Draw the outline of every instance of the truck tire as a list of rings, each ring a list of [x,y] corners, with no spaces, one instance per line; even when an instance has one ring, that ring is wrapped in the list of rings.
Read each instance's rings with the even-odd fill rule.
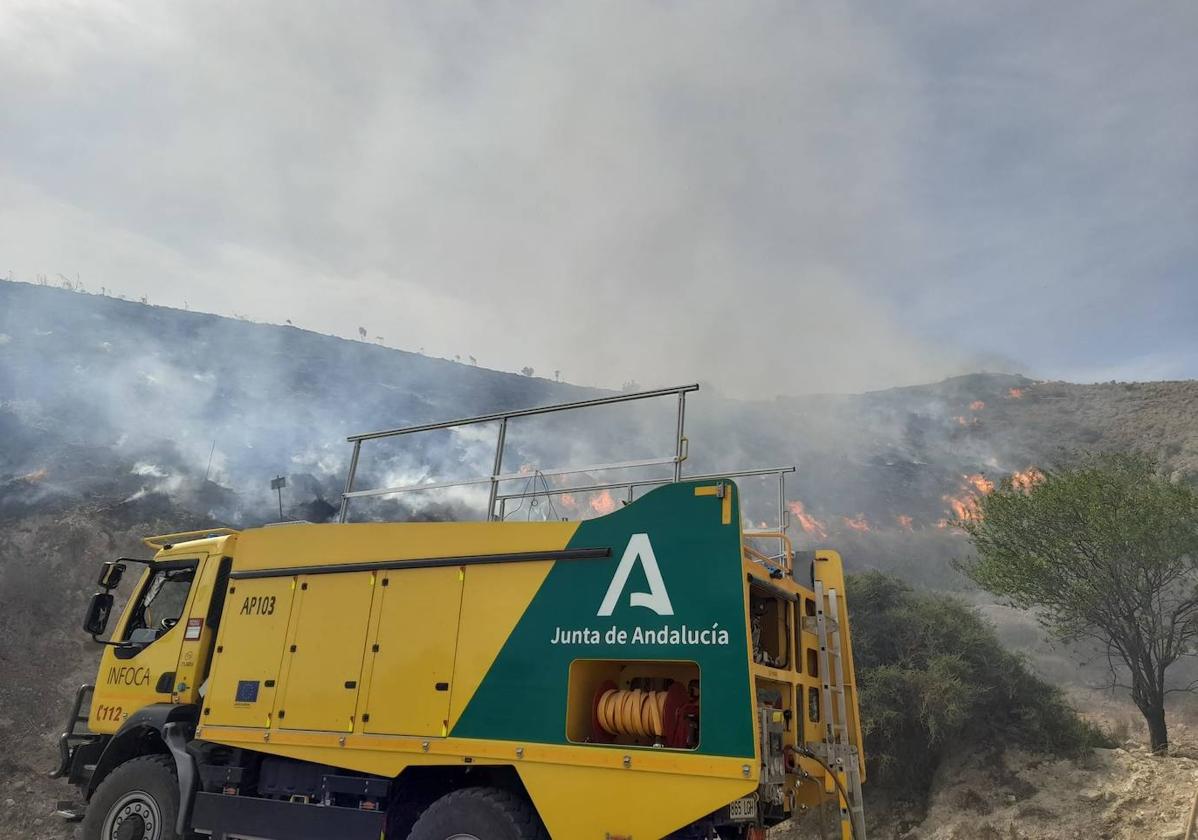
[[[406,840],[515,840],[549,840],[549,836],[530,802],[508,791],[497,788],[478,787],[461,789],[443,796],[428,807],[416,822]]]
[[[90,800],[82,826],[82,840],[180,840],[175,828],[179,804],[179,791],[174,760],[166,755],[148,755],[132,759],[116,767],[100,784]]]

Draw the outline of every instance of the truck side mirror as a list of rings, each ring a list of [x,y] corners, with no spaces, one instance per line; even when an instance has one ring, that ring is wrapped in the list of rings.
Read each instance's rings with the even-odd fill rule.
[[[94,637],[104,633],[107,627],[114,601],[113,596],[106,591],[92,595],[83,625],[84,631]]]
[[[115,561],[106,561],[103,564],[98,582],[98,585],[105,590],[111,590],[116,588],[121,581],[124,572],[126,568],[125,564]]]

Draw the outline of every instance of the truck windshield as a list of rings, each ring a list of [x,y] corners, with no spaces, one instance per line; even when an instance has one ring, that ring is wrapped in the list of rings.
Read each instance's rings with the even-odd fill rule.
[[[195,567],[155,571],[145,588],[138,604],[125,631],[125,639],[129,639],[134,631],[141,629],[164,631],[174,626],[182,615],[195,573]]]

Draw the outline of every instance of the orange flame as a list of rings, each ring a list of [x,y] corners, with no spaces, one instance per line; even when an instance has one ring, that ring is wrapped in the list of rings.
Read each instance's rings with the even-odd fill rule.
[[[40,481],[48,475],[48,471],[45,467],[37,470],[17,477],[17,481],[23,481],[31,483],[35,483]]]
[[[616,504],[609,490],[605,490],[590,500],[590,506],[593,511],[600,515],[605,515],[615,511]]]
[[[1024,470],[1013,473],[1011,477],[1012,486],[1017,489],[1027,492],[1035,485],[1045,480],[1045,474],[1033,465]]]
[[[563,493],[559,498],[562,505],[567,508],[576,508],[576,501],[574,495],[570,493]]]
[[[867,532],[871,531],[871,526],[863,513],[859,513],[854,517],[842,517],[845,526],[852,530],[860,532]]]
[[[970,521],[978,519],[980,515],[979,502],[979,496],[984,496],[994,491],[995,483],[980,473],[963,476],[962,492],[955,495],[946,495],[942,497],[947,504],[956,520],[963,521]],[[941,520],[937,526],[943,528],[950,524],[948,520]]]
[[[970,410],[975,412],[983,410],[986,406],[985,402],[979,399],[974,401],[970,403],[969,408]]]
[[[977,497],[968,494],[961,496],[953,496],[947,495],[942,498],[948,504],[954,517],[958,520],[969,521],[978,519],[980,514]],[[940,527],[944,527],[949,523],[943,519]]]
[[[980,473],[963,476],[967,485],[979,493],[985,495],[991,493],[995,488],[994,482],[988,479]]]
[[[536,469],[536,465],[532,463],[525,463],[520,466],[518,472],[519,475],[524,476],[533,474]]]
[[[913,519],[911,516],[904,514],[900,514],[895,516],[898,526],[901,528],[908,531],[913,531]]]
[[[1008,398],[1013,399],[1022,399],[1024,396],[1024,389],[1017,387],[1011,387],[1008,392]]]
[[[819,520],[810,514],[806,512],[804,504],[801,501],[795,500],[788,503],[788,507],[791,513],[798,521],[804,532],[815,536],[822,539],[827,537],[828,534],[825,525]]]

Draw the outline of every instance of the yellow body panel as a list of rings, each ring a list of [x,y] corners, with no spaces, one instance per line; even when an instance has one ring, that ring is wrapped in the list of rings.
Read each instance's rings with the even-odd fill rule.
[[[564,547],[579,526],[577,522],[548,523],[544,522],[438,522],[434,523],[357,523],[340,525],[302,526],[248,530],[239,535],[237,566],[242,570],[286,569],[291,567],[495,554],[516,551],[551,551]]]
[[[466,570],[450,704],[449,725],[452,729],[509,637],[513,629],[552,568],[553,562],[543,561],[500,566],[473,566]]]
[[[527,763],[517,768],[551,837],[566,840],[603,837],[658,838],[711,812],[713,802],[727,802],[750,793],[756,788],[756,781],[747,779],[698,777],[692,774],[650,774],[631,769],[618,772],[583,766],[559,766]]]
[[[374,575],[369,571],[341,574],[301,575],[292,611],[290,644],[284,656],[280,690],[276,703],[275,718],[282,729],[353,731],[361,671],[374,585]]]
[[[230,588],[223,620],[223,638],[231,640],[219,651],[207,691],[208,696],[236,698],[238,681],[258,682],[257,698],[252,702],[212,703],[207,720],[212,724],[257,727],[269,727],[285,650],[295,582],[291,579],[269,578],[240,581]]]
[[[454,679],[454,664],[465,570],[457,566],[390,571],[381,574],[381,585],[375,588],[380,613],[369,654],[371,674],[365,709],[364,731],[370,733],[443,737],[448,729],[451,684]]]

